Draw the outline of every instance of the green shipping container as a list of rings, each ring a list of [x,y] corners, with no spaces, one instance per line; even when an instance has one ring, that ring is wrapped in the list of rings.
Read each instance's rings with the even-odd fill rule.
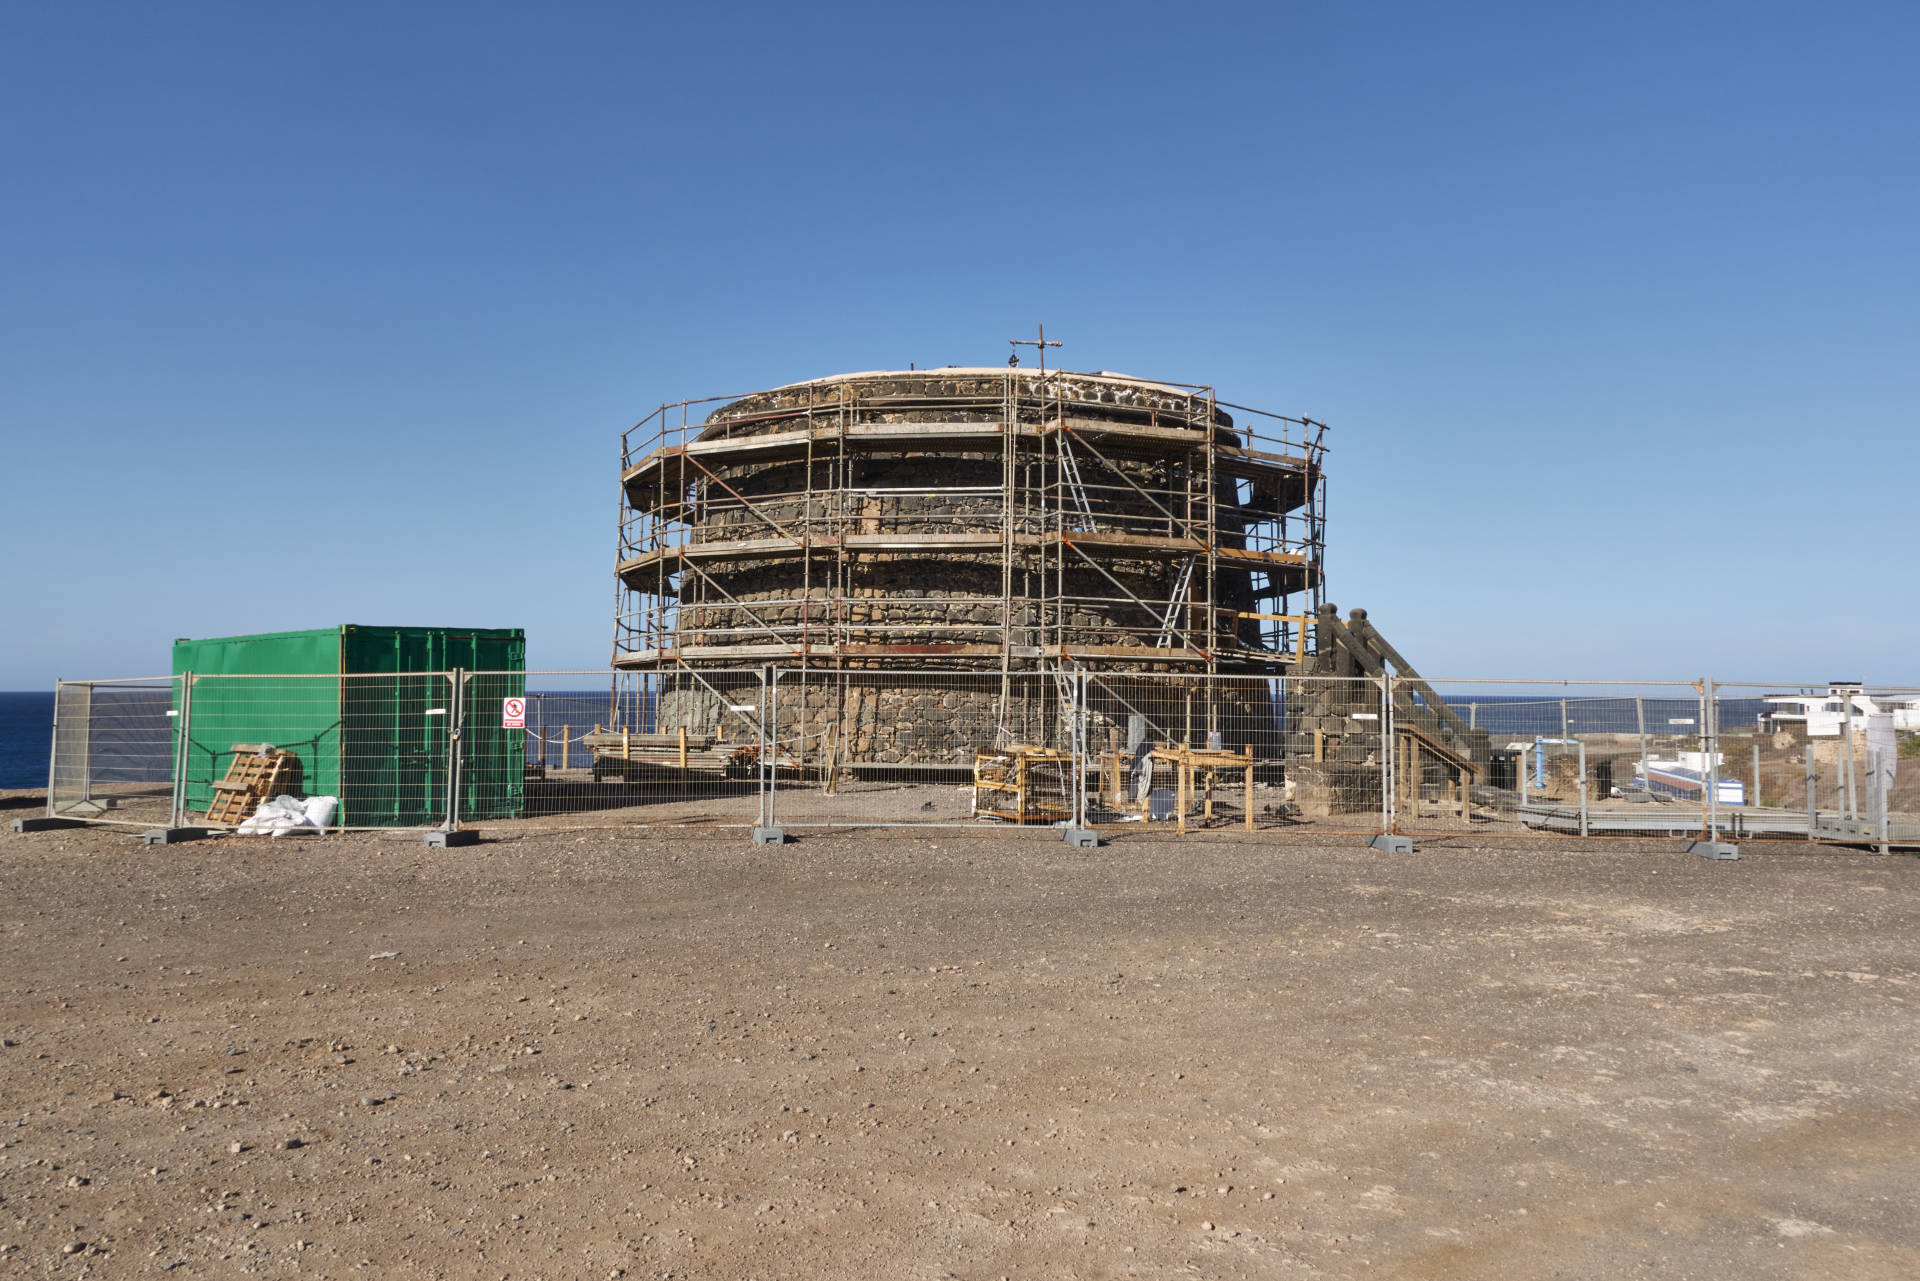
[[[224,778],[238,744],[271,744],[296,756],[300,773],[282,789],[300,795],[338,796],[337,824],[365,827],[437,825],[447,819],[451,732],[456,711],[461,713],[460,820],[520,817],[524,802],[524,735],[502,726],[501,699],[525,697],[525,641],[522,629],[464,629],[344,625],[327,629],[175,641],[173,675],[192,674],[184,779],[186,809],[204,811],[213,799],[213,782]],[[459,700],[449,675],[456,668],[472,673]]]

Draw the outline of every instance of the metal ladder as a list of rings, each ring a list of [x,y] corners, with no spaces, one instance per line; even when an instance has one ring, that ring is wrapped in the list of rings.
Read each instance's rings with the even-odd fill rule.
[[[1059,437],[1061,476],[1075,505],[1078,509],[1083,523],[1079,528],[1087,532],[1094,530],[1093,517],[1080,472],[1064,431]]]
[[[1196,557],[1189,557],[1182,566],[1173,588],[1168,610],[1163,620],[1160,633],[1155,643],[1155,648],[1169,648],[1176,630],[1176,623],[1191,587],[1191,583]]]

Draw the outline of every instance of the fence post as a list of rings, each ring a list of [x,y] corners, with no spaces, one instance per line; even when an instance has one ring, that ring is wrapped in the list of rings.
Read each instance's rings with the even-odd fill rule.
[[[1579,763],[1579,802],[1580,836],[1585,837],[1590,835],[1588,801],[1589,782],[1587,772],[1586,753],[1584,740],[1575,740],[1578,751]]]
[[[1697,774],[1702,784],[1700,802],[1701,841],[1710,841],[1714,839],[1709,813],[1710,797],[1707,775],[1707,763],[1711,748],[1707,687],[1708,682],[1703,678],[1694,684],[1698,696],[1696,740],[1700,748],[1699,768]]]
[[[1891,766],[1876,754],[1874,772],[1875,806],[1878,843],[1878,852],[1884,856],[1890,853],[1890,807],[1892,783],[1897,776],[1897,754]]]
[[[1718,841],[1719,748],[1717,694],[1714,681],[1708,677],[1704,681],[1704,696],[1705,700],[1704,727],[1707,735],[1706,750],[1702,763],[1702,776],[1707,792],[1707,832],[1704,840]]]
[[[1091,757],[1088,673],[1084,668],[1076,668],[1073,694],[1075,725],[1078,742],[1078,758],[1076,762],[1076,781],[1075,826],[1082,830],[1087,829],[1089,821],[1086,804],[1087,782]]]
[[[53,721],[50,731],[49,753],[45,816],[51,818],[56,816],[59,753],[60,749],[60,713],[65,682],[56,680]]]
[[[1643,696],[1635,696],[1637,726],[1639,742],[1640,776],[1641,785],[1651,797],[1652,791],[1651,778],[1648,760],[1646,722]]]
[[[1393,675],[1384,673],[1381,677],[1380,754],[1382,765],[1382,818],[1384,831],[1389,835],[1397,833],[1397,817],[1395,763],[1395,750],[1393,740],[1393,702],[1391,692]]]
[[[762,736],[765,746],[761,754],[759,797],[760,821],[752,831],[752,839],[759,844],[784,844],[785,836],[777,824],[777,758],[779,749],[778,718],[778,687],[781,668],[771,665],[762,668],[762,685],[763,693],[761,715]]]
[[[177,828],[184,825],[186,776],[190,761],[190,731],[193,691],[195,680],[194,672],[186,671],[181,674],[181,706],[179,710],[174,768],[173,806],[169,826]],[[88,686],[90,706],[92,688]],[[90,779],[90,758],[87,771]]]
[[[1853,711],[1852,687],[1844,687],[1843,692],[1843,751],[1841,811],[1843,820],[1850,822],[1857,829],[1859,814],[1854,764]],[[1856,835],[1857,831],[1850,829],[1848,835]]]
[[[759,809],[761,827],[774,826],[774,792],[777,779],[777,669],[769,665],[763,668],[761,675],[763,695],[762,700],[761,732],[764,742],[761,758]]]
[[[1814,842],[1817,823],[1817,809],[1816,798],[1817,776],[1811,735],[1806,733],[1803,737],[1803,764],[1805,783],[1805,799],[1807,815],[1807,841]]]
[[[93,801],[92,794],[93,694],[96,687],[90,680],[85,686],[87,703],[87,714],[83,722],[80,751],[82,783],[81,801],[91,807]]]
[[[464,718],[466,713],[465,698],[465,670],[456,668],[450,673],[445,673],[451,681],[451,701],[449,711],[449,767],[446,775],[448,792],[445,831],[459,831],[459,802]]]

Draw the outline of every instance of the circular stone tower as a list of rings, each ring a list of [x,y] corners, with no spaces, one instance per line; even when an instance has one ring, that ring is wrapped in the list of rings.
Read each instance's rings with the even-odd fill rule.
[[[666,406],[628,433],[624,445],[616,668],[685,674],[777,666],[835,673],[887,673],[896,684],[916,670],[1043,673],[1075,665],[1106,674],[1282,674],[1295,662],[1321,583],[1324,425],[1220,403],[1211,389],[1102,373],[955,367],[839,375],[725,400]],[[968,719],[970,709],[923,698],[909,721]],[[939,734],[907,756],[951,755]],[[1003,683],[997,719],[1010,719]]]

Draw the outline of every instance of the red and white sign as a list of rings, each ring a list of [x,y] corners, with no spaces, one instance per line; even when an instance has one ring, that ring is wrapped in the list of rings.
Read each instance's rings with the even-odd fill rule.
[[[509,729],[525,729],[525,700],[521,698],[504,698],[502,705],[502,727]]]

